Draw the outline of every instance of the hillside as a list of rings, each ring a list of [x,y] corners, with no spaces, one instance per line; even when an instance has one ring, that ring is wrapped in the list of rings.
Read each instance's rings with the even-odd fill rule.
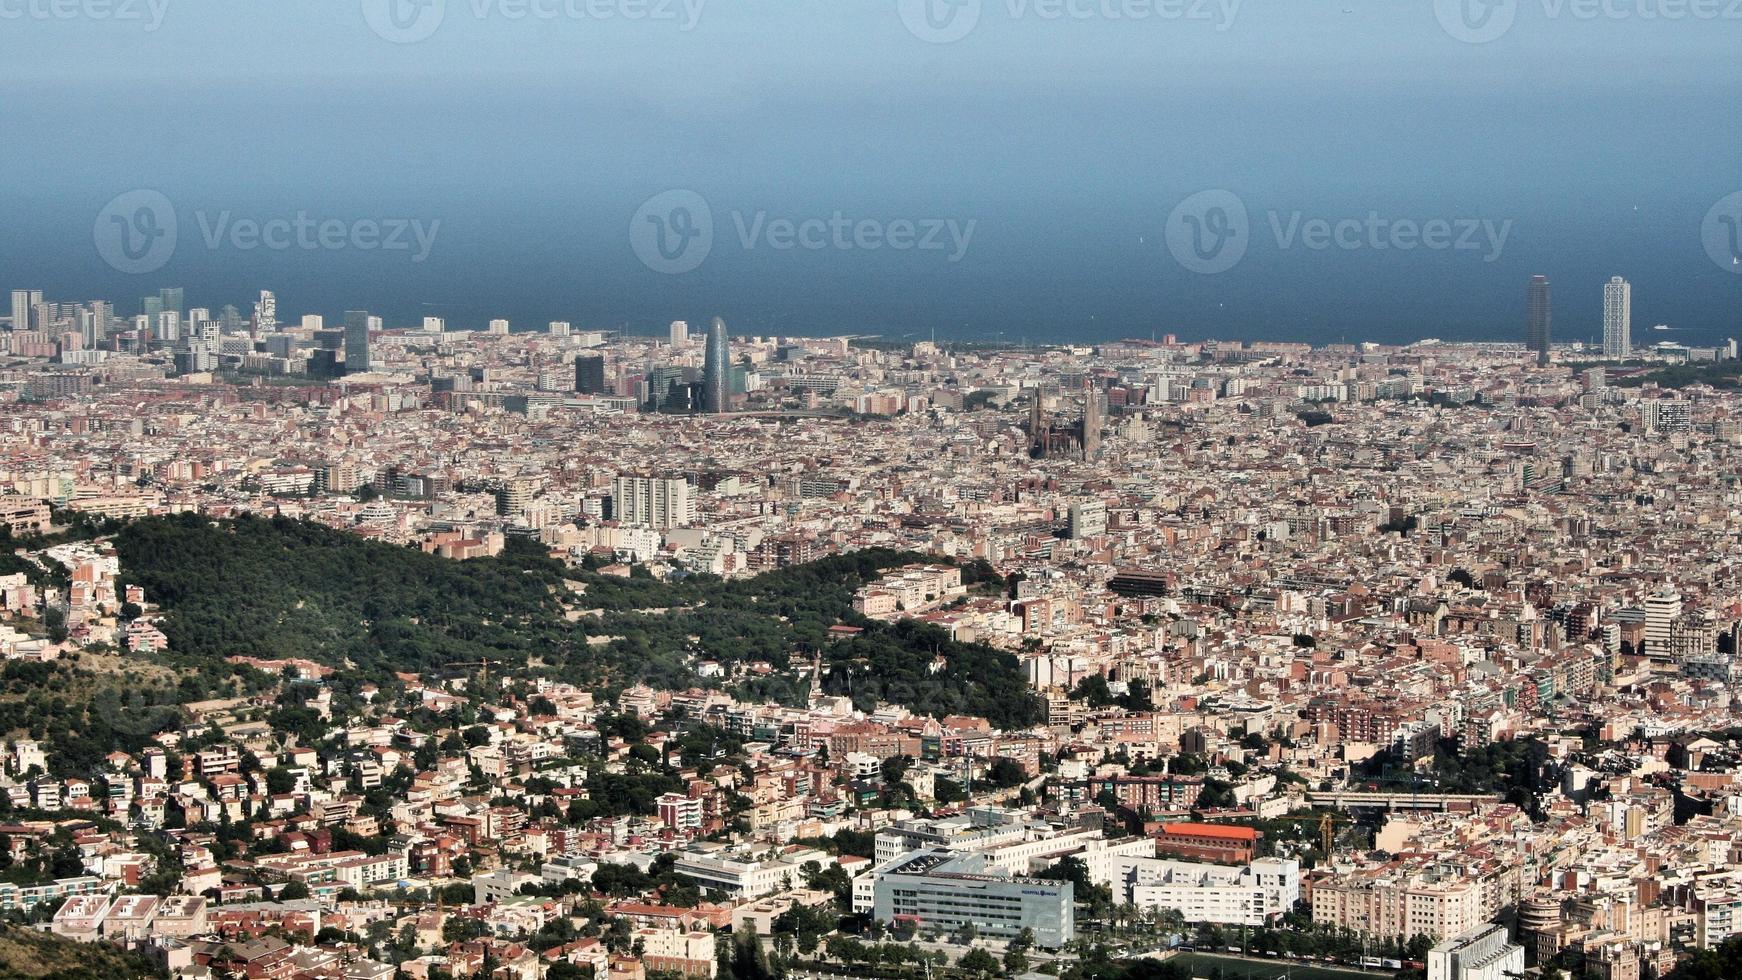
[[[699,684],[693,665],[704,659],[730,665],[764,661],[775,669],[741,681],[745,694],[794,702],[804,690],[787,668],[796,652],[801,662],[820,651],[827,662],[825,687],[868,707],[880,699],[899,700],[922,714],[979,714],[1009,728],[1033,724],[1042,714],[1015,658],[983,646],[954,643],[929,626],[872,624],[851,612],[854,590],[919,555],[885,550],[860,551],[736,581],[698,575],[663,584],[640,572],[630,579],[565,568],[528,543],[513,544],[498,558],[456,562],[304,522],[250,518],[221,522],[185,515],[134,521],[115,536],[124,580],[140,584],[163,611],[172,664],[209,673],[228,655],[307,658],[367,677],[490,660],[511,672],[533,665],[550,676],[611,692],[641,681],[671,689]],[[827,630],[844,621],[866,629],[855,639],[831,642]],[[933,672],[939,654],[948,665]]]
[[[8,924],[0,924],[0,977],[45,980],[81,980],[92,977],[102,977],[108,980],[127,980],[167,975],[145,959],[122,951],[117,947],[100,943],[85,944]]]

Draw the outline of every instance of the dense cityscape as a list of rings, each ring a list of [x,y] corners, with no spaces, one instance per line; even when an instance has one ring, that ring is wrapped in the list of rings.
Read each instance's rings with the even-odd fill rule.
[[[1601,344],[1559,342],[1547,278],[1521,289],[1518,342],[1317,345],[1140,339],[1080,346],[738,335],[720,318],[649,337],[570,325],[393,323],[359,310],[335,320],[281,311],[273,294],[214,308],[174,287],[117,306],[13,290],[0,385],[0,598],[0,738],[0,973],[215,978],[1039,977],[1456,980],[1718,978],[1742,971],[1742,546],[1742,367],[1737,348],[1642,342],[1625,279],[1606,282]]]

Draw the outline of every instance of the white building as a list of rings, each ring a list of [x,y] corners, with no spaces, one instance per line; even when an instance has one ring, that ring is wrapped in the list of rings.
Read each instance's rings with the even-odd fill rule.
[[[682,852],[672,869],[675,873],[691,879],[700,887],[733,898],[753,898],[800,886],[804,883],[802,865],[813,860],[825,868],[836,862],[833,856],[814,848],[796,847],[780,853],[758,856],[735,854],[716,844],[703,844]]]
[[[1525,956],[1523,947],[1509,942],[1507,927],[1496,924],[1486,924],[1443,941],[1428,952],[1427,961],[1427,980],[1511,980],[1524,976]]]
[[[1179,912],[1187,923],[1262,926],[1293,908],[1300,898],[1300,869],[1297,861],[1262,857],[1243,867],[1147,858],[1127,858],[1116,863],[1112,880],[1105,883],[1142,910],[1169,909]]]
[[[623,524],[665,529],[693,524],[696,518],[696,499],[690,484],[682,478],[631,476],[617,476],[613,485],[614,518]]]

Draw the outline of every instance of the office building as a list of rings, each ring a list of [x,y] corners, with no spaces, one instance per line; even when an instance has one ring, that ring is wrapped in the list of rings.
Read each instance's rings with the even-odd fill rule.
[[[345,312],[344,347],[347,374],[366,373],[371,366],[370,337],[371,318],[368,312],[354,310]]]
[[[925,850],[908,853],[875,870],[873,913],[875,920],[886,923],[903,920],[924,924],[924,928],[949,933],[971,923],[983,937],[1010,939],[1030,929],[1038,946],[1055,950],[1074,939],[1074,886],[1069,882],[989,873],[987,857],[976,854],[955,854],[948,851]]]
[[[27,331],[35,328],[32,319],[33,311],[43,302],[41,290],[13,290],[11,294],[11,322],[13,331]]]
[[[1644,601],[1644,654],[1655,657],[1668,657],[1671,653],[1670,646],[1674,623],[1683,611],[1683,600],[1679,593],[1665,590],[1653,594]]]
[[[488,333],[492,335],[507,335],[510,331],[510,324],[508,320],[504,319],[492,319],[488,325]]]
[[[278,326],[276,311],[276,300],[274,294],[269,291],[262,291],[255,306],[254,319],[254,327],[256,336],[277,332]]]
[[[708,414],[719,414],[727,411],[729,404],[730,380],[730,348],[726,325],[721,318],[715,317],[712,322],[707,337],[702,386],[701,411]]]
[[[575,359],[575,391],[582,394],[593,395],[601,395],[609,393],[606,387],[605,368],[605,360],[603,356],[593,355],[582,355]]]
[[[1604,286],[1604,321],[1603,350],[1605,358],[1627,358],[1631,352],[1631,284],[1619,276],[1615,276]]]
[[[693,524],[696,517],[696,502],[692,487],[685,479],[641,476],[617,476],[613,484],[614,518],[623,524],[644,526],[661,530]]]
[[[686,321],[679,320],[671,322],[670,329],[670,344],[675,347],[687,345],[689,338],[689,327]]]
[[[183,287],[169,287],[160,289],[159,296],[162,310],[179,314],[187,312],[185,306],[185,295]]]
[[[432,333],[439,334],[445,332],[445,323],[443,318],[426,316],[422,322],[422,331],[426,333]]]
[[[1535,353],[1538,365],[1548,365],[1552,321],[1551,288],[1547,277],[1538,275],[1532,278],[1529,286],[1528,301],[1527,345],[1529,350]]]
[[[569,337],[572,331],[572,323],[565,321],[550,321],[547,328],[547,332],[549,336],[558,337]]]
[[[1428,980],[1514,980],[1525,975],[1525,952],[1523,947],[1510,942],[1508,930],[1505,926],[1491,923],[1482,925],[1447,939],[1429,950],[1426,961]]]

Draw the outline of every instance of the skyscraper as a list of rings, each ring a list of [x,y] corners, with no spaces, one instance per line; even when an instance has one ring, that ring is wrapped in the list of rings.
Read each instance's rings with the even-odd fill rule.
[[[689,333],[689,327],[686,321],[679,320],[671,322],[670,329],[670,342],[672,346],[683,346],[688,343]]]
[[[1625,358],[1631,354],[1631,284],[1619,276],[1615,276],[1604,286],[1604,324],[1603,347],[1604,356],[1608,358]]]
[[[726,326],[722,318],[716,317],[712,322],[708,334],[704,361],[702,411],[709,414],[723,414],[729,406],[730,378],[730,349]]]
[[[33,310],[42,303],[42,293],[38,290],[13,290],[11,294],[11,316],[12,328],[16,331],[27,331],[32,329],[31,315]]]
[[[1527,343],[1528,349],[1536,353],[1538,365],[1548,365],[1552,322],[1551,287],[1547,277],[1539,275],[1532,278],[1529,286]]]
[[[365,311],[352,310],[345,313],[345,324],[344,343],[346,366],[346,374],[364,373],[370,370],[370,315]]]
[[[262,291],[258,301],[255,305],[255,328],[257,336],[277,332],[276,301],[274,294],[269,291]]]
[[[605,379],[605,357],[594,355],[581,355],[575,359],[575,391],[582,394],[595,395],[606,394]]]

